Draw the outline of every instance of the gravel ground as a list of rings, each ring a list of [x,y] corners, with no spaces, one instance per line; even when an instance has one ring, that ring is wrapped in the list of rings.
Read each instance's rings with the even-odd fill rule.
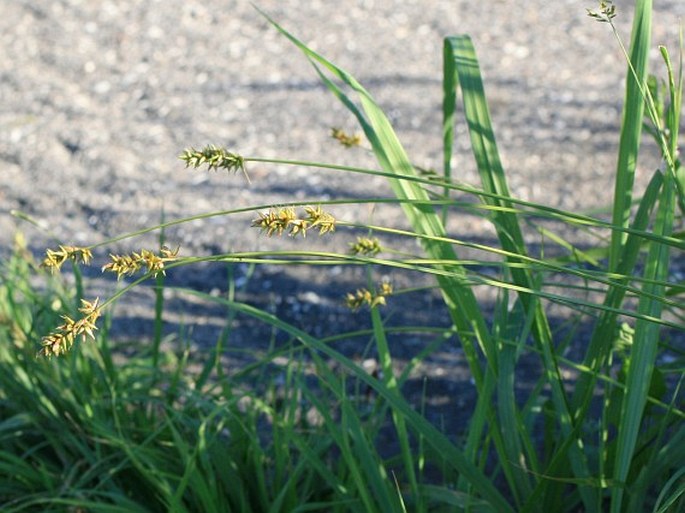
[[[156,222],[163,206],[169,218],[311,195],[366,196],[369,190],[386,190],[383,182],[359,181],[341,174],[275,166],[251,166],[252,186],[240,179],[185,170],[176,156],[187,146],[216,142],[248,156],[282,157],[373,166],[369,156],[334,146],[328,136],[331,125],[355,130],[351,116],[323,88],[306,60],[256,12],[249,2],[169,0],[59,1],[2,0],[0,82],[0,219],[2,243],[8,243],[14,226],[8,211],[18,208],[39,220],[61,240],[86,245]],[[482,67],[499,144],[513,192],[520,197],[572,210],[607,205],[610,195],[622,96],[623,58],[607,26],[595,23],[585,15],[585,2],[528,2],[523,6],[504,1],[384,1],[308,2],[263,0],[259,6],[310,45],[365,83],[389,114],[416,164],[440,168],[441,45],[443,36],[466,32],[473,37]],[[181,231],[176,236],[183,247],[242,246],[245,237],[243,224],[218,222]],[[676,0],[656,2],[654,42],[676,47],[677,15],[685,15],[685,4]],[[461,126],[455,163],[459,179],[475,183],[476,177]],[[630,12],[619,3],[618,27],[628,40]],[[642,175],[655,164],[647,158]]]
[[[186,147],[215,143],[232,148],[246,156],[290,158],[376,167],[367,152],[347,150],[332,143],[329,131],[334,126],[356,131],[354,120],[321,85],[310,65],[247,1],[191,0],[0,0],[0,246],[8,247],[18,226],[27,236],[37,254],[49,243],[46,232],[66,243],[89,245],[158,222],[163,208],[168,220],[213,211],[308,198],[361,198],[390,192],[383,181],[346,176],[342,173],[273,165],[249,165],[250,180],[186,169],[176,156]],[[610,202],[623,92],[624,60],[608,26],[593,22],[584,13],[593,1],[380,1],[368,0],[332,1],[260,0],[258,5],[293,33],[364,83],[390,116],[410,156],[419,166],[441,168],[441,57],[443,36],[470,33],[478,52],[500,149],[514,195],[574,211],[605,206]],[[364,315],[351,316],[340,304],[341,294],[365,283],[362,270],[261,267],[245,289],[243,298],[264,305],[316,334],[363,322]],[[168,240],[186,255],[294,246],[294,241],[263,238],[247,227],[253,215],[196,222],[168,231]],[[168,330],[193,323],[195,340],[211,342],[218,331],[222,314],[173,298]],[[654,43],[677,47],[678,17],[685,15],[685,3],[679,0],[658,0],[655,7]],[[143,288],[119,308],[125,334],[150,333],[148,294]],[[409,323],[445,324],[444,313],[424,297],[421,308],[413,306],[417,296],[406,296],[389,312]],[[171,282],[210,291],[222,290],[226,270],[202,267],[169,276]],[[403,226],[399,212],[391,209],[341,208],[334,211],[340,218]],[[458,125],[455,164],[458,180],[477,183],[464,125]],[[464,216],[451,227],[460,237],[486,240],[492,232],[480,222]],[[450,370],[452,388],[463,362],[447,349],[430,371],[435,378]],[[341,250],[355,235],[341,232],[326,240],[307,239],[307,246]],[[631,6],[616,1],[620,14],[616,21],[623,39],[629,40]],[[638,174],[642,184],[658,162],[654,148],[647,146]],[[10,214],[15,208],[38,220],[45,232],[16,221]],[[130,250],[155,243],[152,237],[119,243],[117,250]],[[260,340],[249,321],[243,320],[243,340]],[[398,285],[414,284],[415,277],[392,276]],[[409,357],[412,351],[403,346],[396,351]],[[241,281],[247,269],[237,269]],[[422,340],[408,341],[420,348]]]

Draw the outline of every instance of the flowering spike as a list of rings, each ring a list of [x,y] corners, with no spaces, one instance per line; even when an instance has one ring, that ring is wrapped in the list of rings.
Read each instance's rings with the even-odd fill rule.
[[[213,145],[207,145],[201,151],[194,148],[187,149],[178,157],[182,160],[186,162],[186,167],[198,168],[206,163],[209,171],[221,168],[234,172],[242,171],[249,184],[250,180],[246,171],[243,157],[227,150]]]
[[[374,256],[381,252],[382,248],[378,239],[373,237],[373,239],[369,238],[358,237],[356,243],[350,243],[350,253],[358,255],[367,255]]]
[[[43,338],[41,342],[41,348],[39,355],[48,357],[55,356],[59,356],[67,352],[71,348],[78,337],[81,336],[84,342],[89,338],[94,340],[94,333],[97,328],[96,324],[97,320],[101,314],[101,309],[99,305],[99,297],[92,302],[82,299],[79,311],[84,316],[76,321],[65,314],[62,318],[64,322],[51,333]]]
[[[360,145],[362,141],[360,134],[350,135],[338,128],[331,128],[331,137],[339,141],[342,146],[349,148]]]
[[[271,208],[267,214],[259,213],[260,218],[253,220],[253,221],[251,226],[260,228],[269,238],[275,233],[280,237],[286,229],[288,229],[290,224],[297,220],[294,208],[288,207],[277,210],[272,209]]]
[[[80,262],[88,265],[93,257],[90,249],[84,247],[68,246],[60,245],[57,250],[47,249],[45,258],[41,264],[41,267],[47,268],[53,272],[59,272],[63,264],[68,260],[72,260],[76,262]]]
[[[152,273],[155,278],[160,274],[165,274],[165,264],[177,259],[179,248],[173,251],[166,247],[161,247],[160,256],[149,250],[143,249],[140,253],[132,252],[131,254],[119,255],[110,254],[110,262],[102,267],[102,272],[111,272],[116,273],[118,280],[125,276],[131,276],[135,274],[145,267],[148,273]]]
[[[393,288],[391,284],[386,282],[382,282],[377,290],[373,292],[365,288],[359,289],[354,293],[349,293],[346,295],[345,302],[348,307],[353,310],[357,310],[363,306],[366,305],[372,308],[386,305],[386,298],[393,294]]]
[[[314,207],[309,206],[304,208],[307,215],[307,220],[309,223],[309,227],[318,227],[320,236],[326,233],[331,233],[335,231],[336,219],[330,214],[324,211],[320,206]]]
[[[599,22],[604,23],[611,23],[611,20],[616,17],[616,8],[611,0],[601,0],[599,3],[599,10],[595,11],[590,9],[586,9],[589,16]]]
[[[321,235],[335,231],[335,226],[336,220],[332,215],[322,210],[321,207],[305,207],[305,216],[301,218],[297,217],[295,209],[291,207],[288,207],[277,210],[272,209],[267,213],[259,213],[259,218],[253,220],[251,226],[260,228],[269,238],[274,234],[281,236],[286,230],[290,236],[302,235],[305,238],[308,230],[314,227],[318,227],[320,236]]]

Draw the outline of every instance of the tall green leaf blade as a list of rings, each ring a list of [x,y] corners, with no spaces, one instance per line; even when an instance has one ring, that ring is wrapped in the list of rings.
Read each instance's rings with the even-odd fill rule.
[[[651,40],[651,18],[652,0],[637,0],[634,14],[631,40],[630,63],[626,80],[626,89],[619,147],[619,151],[615,183],[612,220],[614,226],[626,228],[629,224],[635,173],[641,137],[644,108],[644,100],[640,86],[646,83],[648,72],[648,56]],[[612,231],[609,270],[615,271],[619,263],[621,248],[627,238],[624,232]]]
[[[509,252],[508,261],[513,264],[510,270],[514,284],[522,290],[536,290],[530,269],[516,255],[527,257],[527,251],[517,215],[512,203],[507,199],[511,197],[497,147],[477,58],[471,39],[465,35],[445,38],[445,82],[454,85],[455,91],[450,91],[444,86],[445,93],[455,96],[457,85],[462,90],[465,117],[468,125],[472,148],[484,191],[496,195],[484,199],[488,203],[500,208],[493,210],[493,220],[502,249]],[[520,292],[519,296],[524,310],[533,316],[532,333],[542,352],[547,378],[551,387],[553,400],[564,436],[571,436],[574,431],[563,382],[553,346],[551,331],[541,303],[532,293]],[[589,473],[583,452],[578,445],[571,445],[571,462],[577,477],[588,477]],[[587,508],[596,503],[596,493],[591,488],[580,488]],[[444,125],[452,121],[453,111],[444,111]],[[454,109],[454,104],[444,99],[443,107]],[[509,454],[511,461],[516,461],[520,466],[523,462]],[[519,480],[520,486],[527,490],[525,484]],[[445,126],[442,133],[447,134],[448,130]],[[508,379],[503,374],[500,379]]]
[[[611,513],[620,513],[626,480],[632,463],[645,405],[647,401],[653,371],[656,361],[660,329],[659,325],[646,319],[637,319],[626,380],[626,386],[621,411],[621,418],[618,436],[614,478],[618,485],[612,489]],[[670,246],[651,241],[645,271],[645,282],[643,288],[651,296],[641,296],[638,307],[638,313],[656,319],[660,318],[663,306],[658,297],[663,296],[665,289],[663,283],[668,277]],[[654,233],[666,236],[671,235],[674,219],[675,197],[675,187],[673,175],[667,174],[665,178],[655,224]]]

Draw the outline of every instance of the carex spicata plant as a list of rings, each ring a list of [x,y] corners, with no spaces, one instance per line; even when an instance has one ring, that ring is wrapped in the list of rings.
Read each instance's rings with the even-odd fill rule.
[[[42,355],[63,356],[81,339],[93,336],[103,310],[144,279],[199,262],[301,265],[361,265],[367,269],[368,284],[341,298],[343,305],[369,315],[370,329],[317,338],[271,313],[235,298],[188,292],[227,308],[230,320],[241,314],[286,334],[292,344],[269,353],[255,368],[307,353],[309,361],[287,369],[277,408],[262,397],[251,396],[242,414],[256,426],[261,415],[268,417],[274,438],[266,449],[253,429],[245,442],[239,412],[225,418],[221,404],[213,404],[200,432],[217,425],[216,440],[235,440],[248,448],[235,465],[223,465],[202,451],[192,465],[216,470],[216,480],[249,482],[253,493],[232,498],[232,504],[260,504],[252,510],[285,511],[316,508],[333,511],[389,511],[606,512],[676,511],[685,504],[685,411],[681,390],[685,378],[683,349],[677,347],[685,317],[682,288],[669,270],[675,254],[685,248],[682,235],[674,231],[679,204],[683,208],[683,178],[678,151],[683,82],[681,67],[676,75],[667,50],[660,48],[667,76],[662,86],[647,73],[653,8],[649,0],[637,0],[630,49],[626,51],[612,23],[621,12],[606,0],[587,15],[613,29],[628,64],[611,221],[522,200],[512,195],[499,153],[475,49],[468,35],[446,37],[443,55],[443,174],[414,165],[386,115],[363,85],[266,16],[270,23],[304,53],[325,85],[355,116],[380,169],[363,169],[324,163],[243,156],[215,145],[186,149],[180,157],[188,167],[244,173],[250,162],[308,167],[387,178],[394,196],[347,200],[308,200],[223,211],[162,223],[160,229],[205,217],[257,213],[250,224],[268,237],[289,235],[305,246],[309,230],[332,236],[348,228],[370,234],[348,245],[347,251],[237,251],[205,257],[186,257],[166,248],[112,256],[101,270],[136,280],[105,301],[82,301],[78,319],[66,315],[56,330],[42,340]],[[441,337],[456,345],[471,378],[473,407],[458,412],[468,419],[463,432],[444,432],[409,400],[402,387],[414,367],[398,372],[392,349],[411,330],[435,333],[426,327],[393,326],[380,307],[399,299],[390,282],[370,279],[378,267],[429,276],[442,297],[441,315],[451,326],[439,329]],[[601,234],[590,252],[541,226],[545,244],[556,244],[564,257],[531,254],[526,225],[535,227],[538,219]],[[329,206],[363,203],[399,206],[411,229],[348,222],[329,212]],[[479,186],[459,183],[452,146],[457,112],[464,116],[480,180]],[[456,237],[445,227],[449,217],[464,211],[492,224],[495,242],[485,244]],[[635,189],[635,175],[644,126],[660,147],[663,160],[643,192]],[[361,336],[371,339],[382,371],[374,376],[336,348],[336,342]],[[57,272],[66,261],[88,266],[94,249],[63,245],[47,252],[43,265]],[[369,421],[356,408],[347,379],[361,383],[379,398],[378,417]],[[201,369],[201,391],[216,374],[221,391],[234,390],[222,378],[223,340]],[[191,468],[181,478],[155,490],[179,511],[186,495],[173,491],[179,483],[190,489]],[[418,241],[421,255],[392,251],[375,236]],[[359,146],[363,137],[332,128],[331,137],[347,148]],[[382,436],[380,426],[388,426],[395,437],[392,456],[381,455]],[[551,307],[569,315],[563,328],[550,315]],[[301,422],[306,408],[316,413],[320,422]],[[170,424],[175,446],[190,447]],[[316,386],[307,381],[307,365],[313,365]],[[482,299],[483,288],[495,298],[493,306]],[[414,362],[414,366],[431,352],[428,346]],[[115,239],[119,241],[150,231],[143,230]],[[462,249],[478,256],[460,258]],[[426,468],[438,475],[425,480]]]

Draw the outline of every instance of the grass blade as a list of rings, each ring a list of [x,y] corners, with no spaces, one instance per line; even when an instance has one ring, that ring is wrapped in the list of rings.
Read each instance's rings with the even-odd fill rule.
[[[502,249],[510,254],[506,259],[512,265],[510,269],[512,280],[519,290],[537,290],[533,275],[516,255],[527,256],[527,251],[516,212],[508,198],[511,197],[497,148],[476,54],[470,37],[463,35],[445,38],[445,81],[461,88],[465,115],[467,121],[472,147],[484,191],[495,195],[485,201],[497,207],[492,214],[493,220]],[[556,411],[564,436],[571,436],[574,431],[563,382],[553,346],[551,331],[541,303],[534,294],[518,292],[524,311],[533,317],[532,333],[538,345],[542,350],[543,360]],[[578,445],[572,445],[571,462],[577,477],[587,477],[589,473],[583,452]],[[588,488],[580,488],[586,507],[597,502],[595,492]],[[452,122],[453,112],[444,112],[444,123]],[[529,491],[524,479],[519,479],[521,491]],[[448,91],[445,85],[445,93],[455,96],[456,91]],[[455,108],[451,102],[444,101],[446,107]],[[525,465],[524,461],[516,458],[517,465]],[[509,379],[503,374],[501,379]]]
[[[629,68],[627,74],[624,107],[621,127],[613,206],[612,225],[619,227],[627,227],[629,223],[635,173],[641,137],[644,108],[644,99],[642,93],[642,84],[646,83],[648,71],[648,56],[651,40],[651,26],[652,0],[637,0],[633,21]],[[612,231],[609,267],[610,272],[616,270],[620,261],[621,249],[627,237],[623,232]]]
[[[645,405],[648,397],[652,374],[655,366],[659,339],[659,325],[644,319],[637,319],[626,380],[626,387],[621,410],[621,425],[618,435],[614,477],[618,485],[612,489],[612,498],[611,513],[620,513],[626,479],[630,471]],[[646,281],[643,289],[653,296],[663,296],[665,288],[662,283],[654,282],[667,280],[669,265],[669,246],[651,242],[645,270],[645,279],[654,281]],[[666,174],[654,228],[654,232],[661,235],[669,236],[673,228],[675,200],[675,186],[672,174]],[[660,318],[663,307],[662,302],[653,297],[641,296],[637,312],[657,319]]]

